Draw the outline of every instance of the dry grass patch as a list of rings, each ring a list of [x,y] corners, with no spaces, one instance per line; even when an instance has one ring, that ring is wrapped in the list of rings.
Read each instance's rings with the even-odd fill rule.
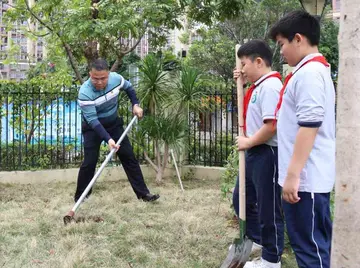
[[[62,183],[30,185],[0,184],[0,267],[132,267],[195,267],[218,267],[226,256],[228,245],[239,232],[229,224],[230,211],[228,202],[221,198],[218,183],[193,180],[185,182],[186,190],[183,194],[175,182],[169,182],[159,187],[150,184],[151,189],[161,195],[160,201],[153,203],[147,203],[137,200],[127,181],[111,182],[100,182],[95,185],[94,194],[79,209],[77,216],[100,216],[105,220],[98,223],[91,221],[64,226],[62,219],[73,204],[72,197],[75,187],[75,183]]]

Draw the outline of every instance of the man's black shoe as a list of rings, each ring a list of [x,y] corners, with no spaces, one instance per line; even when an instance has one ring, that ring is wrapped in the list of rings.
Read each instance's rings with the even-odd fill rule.
[[[157,194],[154,195],[149,193],[144,196],[140,198],[145,202],[152,202],[160,198],[161,197]]]

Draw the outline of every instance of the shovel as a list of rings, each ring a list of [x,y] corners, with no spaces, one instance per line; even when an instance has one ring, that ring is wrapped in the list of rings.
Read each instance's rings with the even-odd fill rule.
[[[245,151],[239,151],[239,218],[240,234],[240,238],[235,239],[233,243],[230,247],[229,252],[226,258],[222,264],[220,268],[242,268],[248,260],[251,253],[252,246],[253,242],[245,236],[246,228],[246,204],[245,181]],[[243,99],[244,97],[242,81],[238,77],[237,81],[237,97],[238,117],[238,121],[239,135],[244,137],[244,132],[243,128],[244,124],[243,113]],[[241,64],[240,60],[237,55],[240,45],[236,45],[235,49],[236,65],[236,69],[241,69]]]
[[[92,187],[93,186],[103,170],[112,157],[116,150],[116,148],[113,148],[107,156],[106,158],[92,179],[82,194],[73,207],[63,219],[65,226],[73,221],[76,222],[80,222],[77,220],[75,220],[74,216],[76,211],[79,207]],[[120,144],[123,140],[131,128],[134,123],[136,122],[137,118],[135,115],[130,122],[117,142],[116,145],[120,145]],[[96,221],[102,221],[102,219],[98,217]],[[79,221],[83,221],[83,219]]]

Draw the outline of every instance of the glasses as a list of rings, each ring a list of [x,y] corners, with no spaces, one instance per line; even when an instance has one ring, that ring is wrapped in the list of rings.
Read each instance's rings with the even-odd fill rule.
[[[109,77],[95,78],[91,77],[91,80],[94,82],[105,82],[108,78]]]

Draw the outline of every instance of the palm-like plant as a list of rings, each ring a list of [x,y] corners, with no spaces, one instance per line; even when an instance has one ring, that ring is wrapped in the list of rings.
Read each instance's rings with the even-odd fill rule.
[[[163,175],[168,162],[169,156],[169,152],[170,148],[177,148],[180,146],[186,132],[186,122],[183,120],[174,120],[174,116],[175,115],[171,114],[160,113],[155,116],[151,115],[146,117],[139,123],[140,129],[139,133],[143,135],[147,135],[155,141],[156,152],[155,155],[155,162],[145,153],[145,157],[150,164],[156,172],[156,182],[161,183]],[[161,152],[160,148],[163,148],[163,151]]]
[[[183,65],[180,72],[179,72],[175,87],[176,87],[171,97],[173,105],[178,107],[177,110],[177,116],[184,116],[188,119],[189,111],[198,111],[202,109],[201,105],[201,100],[206,97],[209,90],[205,86],[204,79],[202,73],[197,69],[187,65]]]
[[[154,54],[150,54],[142,60],[139,66],[140,79],[140,83],[138,89],[138,95],[141,101],[143,107],[148,110],[151,115],[155,115],[157,113],[157,109],[163,104],[169,95],[170,91],[169,88],[170,84],[169,75],[168,77],[169,72],[163,70],[164,62],[162,58],[158,57]]]
[[[186,134],[189,122],[189,111],[199,109],[202,97],[207,93],[202,85],[200,72],[195,69],[184,65],[176,75],[177,70],[169,71],[164,70],[164,59],[155,55],[148,55],[143,61],[139,67],[140,75],[139,95],[142,105],[148,113],[144,119],[140,122],[139,127],[138,138],[150,137],[155,142],[155,159],[151,159],[145,150],[144,156],[156,172],[156,181],[161,182],[169,157],[169,152],[170,148],[176,149],[180,148],[184,148]]]

